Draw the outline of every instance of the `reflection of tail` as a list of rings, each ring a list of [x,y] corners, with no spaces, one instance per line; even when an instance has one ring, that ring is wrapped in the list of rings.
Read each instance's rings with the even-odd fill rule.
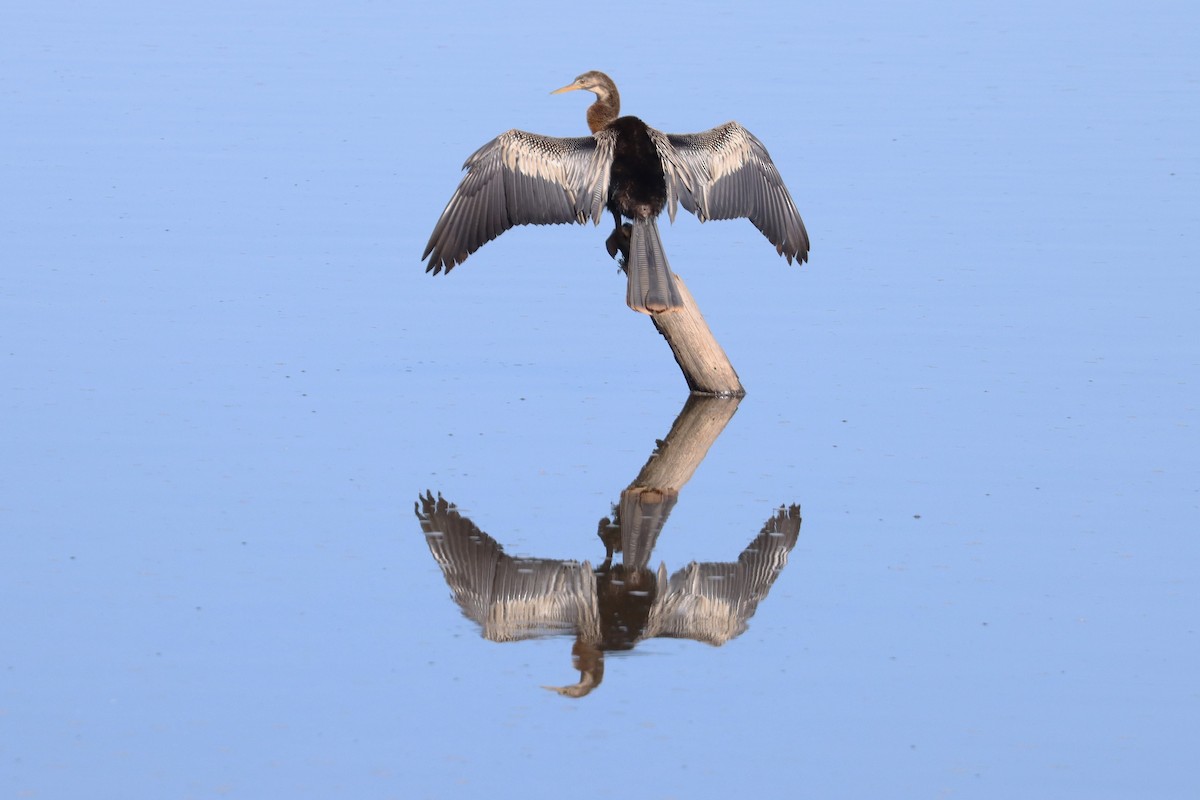
[[[622,564],[628,570],[639,570],[647,567],[658,536],[678,498],[678,492],[648,488],[635,488],[622,491],[617,518],[621,532]]]
[[[683,303],[661,243],[656,218],[651,218],[638,219],[633,223],[628,257],[625,266],[628,277],[627,303],[634,310],[643,313],[656,313],[682,307]]]

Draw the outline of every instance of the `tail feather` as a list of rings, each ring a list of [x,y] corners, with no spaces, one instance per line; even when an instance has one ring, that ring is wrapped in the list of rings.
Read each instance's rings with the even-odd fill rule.
[[[641,313],[659,313],[676,309],[684,305],[661,243],[656,219],[651,217],[647,219],[638,219],[633,223],[628,257],[625,266],[628,277],[627,304],[633,309]]]

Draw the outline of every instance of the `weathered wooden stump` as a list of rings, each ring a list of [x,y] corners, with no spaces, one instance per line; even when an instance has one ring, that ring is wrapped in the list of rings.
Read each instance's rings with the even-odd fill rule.
[[[673,275],[684,303],[682,308],[650,315],[655,326],[668,343],[691,391],[695,394],[731,397],[743,397],[745,392],[737,374],[724,351],[716,340],[704,319],[686,285],[678,275]]]

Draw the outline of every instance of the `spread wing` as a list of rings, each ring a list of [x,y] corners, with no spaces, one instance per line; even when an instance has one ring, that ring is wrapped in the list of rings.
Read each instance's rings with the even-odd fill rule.
[[[425,271],[436,274],[462,263],[470,254],[511,227],[526,224],[584,223],[589,217],[598,223],[603,213],[613,153],[614,137],[556,138],[513,129],[501,135],[472,154],[464,163],[466,174],[434,228],[421,259],[430,258]]]
[[[669,212],[673,220],[676,200],[702,221],[747,217],[791,264],[794,259],[805,262],[809,249],[809,239],[802,220],[790,195],[766,149],[753,134],[736,122],[730,123],[696,134],[666,134],[652,130],[651,135],[659,152],[667,179]]]
[[[786,564],[790,552],[797,542],[801,523],[800,508],[794,505],[787,508],[780,508],[738,558],[737,563],[692,563],[675,573],[667,583],[664,567],[659,570],[659,591],[644,633],[644,638],[659,637],[687,638],[718,646],[740,635]]]
[[[595,637],[597,598],[593,570],[588,563],[542,559],[514,558],[506,554],[501,546],[440,496],[420,496],[416,511],[431,551],[464,615],[480,625],[484,637],[493,641],[512,641],[554,634],[571,634],[582,631]]]

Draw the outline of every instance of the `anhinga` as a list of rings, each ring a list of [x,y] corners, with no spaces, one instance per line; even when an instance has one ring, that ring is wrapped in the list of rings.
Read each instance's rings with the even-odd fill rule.
[[[617,226],[606,242],[611,256],[621,252],[628,277],[627,304],[641,313],[669,311],[682,305],[659,235],[656,219],[665,206],[673,221],[679,202],[702,221],[747,217],[789,262],[806,260],[810,243],[803,222],[776,168],[761,142],[736,121],[696,134],[664,134],[634,116],[619,117],[620,100],[616,86],[606,74],[590,70],[553,94],[583,89],[597,96],[586,115],[592,137],[560,138],[511,129],[477,150],[464,164],[467,173],[436,224],[422,258],[430,258],[426,272],[447,272],[484,244],[514,225],[600,222],[606,207],[613,215]]]

